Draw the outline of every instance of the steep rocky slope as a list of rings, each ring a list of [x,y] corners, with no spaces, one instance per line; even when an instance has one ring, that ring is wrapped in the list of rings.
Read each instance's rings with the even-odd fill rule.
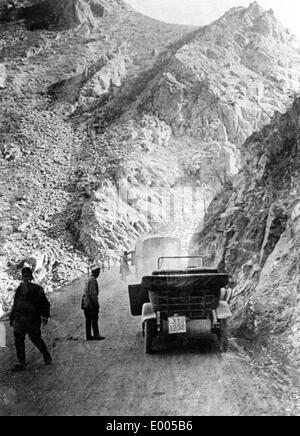
[[[268,123],[275,111],[284,112],[298,90],[300,77],[300,46],[295,37],[277,21],[272,11],[264,11],[254,2],[247,8],[234,8],[210,26],[196,30],[169,47],[158,56],[153,67],[112,93],[111,98],[85,113],[78,108],[74,113],[75,119],[88,128],[92,135],[91,160],[96,165],[93,171],[95,191],[101,191],[101,180],[110,179],[115,188],[113,196],[117,196],[117,182],[127,186],[127,196],[132,199],[131,220],[136,228],[143,224],[148,205],[145,199],[154,192],[151,207],[156,203],[156,213],[152,221],[169,224],[171,214],[166,218],[159,215],[159,205],[168,203],[166,197],[174,195],[179,201],[174,225],[166,226],[173,232],[178,232],[186,241],[196,221],[191,219],[192,211],[191,200],[185,202],[186,214],[179,211],[182,197],[196,195],[197,220],[218,190],[230,183],[233,176],[237,174],[240,164],[239,148],[251,133]],[[98,200],[91,199],[84,205],[79,230],[83,244],[89,248],[103,242],[96,229],[108,228],[101,212],[104,204],[112,212],[103,190],[100,205]],[[96,156],[103,156],[103,151],[108,149],[119,150],[120,142],[124,157],[109,172],[100,174]],[[180,190],[183,186],[190,187],[187,194]],[[157,186],[162,187],[165,195],[158,193]],[[85,153],[84,162],[88,160]]]
[[[299,97],[285,114],[276,113],[269,124],[259,131],[250,136],[241,148],[243,165],[242,170],[235,180],[231,189],[222,191],[212,202],[202,228],[195,234],[191,244],[191,252],[204,254],[207,264],[218,265],[232,274],[232,286],[235,290],[233,326],[237,335],[251,340],[268,358],[270,363],[275,357],[286,372],[291,371],[298,383],[297,373],[300,361],[299,289],[300,279],[299,259],[300,247],[300,153],[299,144],[300,124],[300,102]]]
[[[85,188],[84,177],[80,177],[81,187],[78,183],[80,172],[82,150],[87,149],[90,139],[85,129],[78,132],[70,117],[76,108],[78,94],[80,111],[90,110],[96,102],[100,104],[109,98],[112,87],[120,86],[122,81],[132,79],[142,71],[152,65],[160,51],[190,31],[190,27],[167,25],[151,20],[136,13],[121,1],[100,1],[68,0],[62,2],[19,1],[11,2],[0,0],[0,107],[1,227],[1,302],[7,310],[12,294],[6,292],[14,288],[19,272],[19,267],[27,260],[36,267],[36,278],[49,289],[67,282],[86,271],[88,257],[79,249],[76,224],[81,212],[81,205],[89,194]],[[106,158],[102,170],[109,166]],[[122,229],[121,236],[127,236]],[[89,161],[84,168],[88,170]]]

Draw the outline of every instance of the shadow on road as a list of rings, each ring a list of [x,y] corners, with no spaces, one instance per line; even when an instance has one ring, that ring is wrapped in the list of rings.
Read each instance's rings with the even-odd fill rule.
[[[153,344],[153,355],[179,355],[188,354],[195,355],[199,354],[201,355],[218,354],[218,348],[215,337],[212,335],[204,335],[199,333],[186,336],[182,336],[174,337],[167,335],[154,339]]]

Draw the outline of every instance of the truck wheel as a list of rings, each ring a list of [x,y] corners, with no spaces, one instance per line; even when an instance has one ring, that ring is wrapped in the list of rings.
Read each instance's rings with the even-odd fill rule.
[[[153,331],[153,322],[149,320],[146,320],[145,323],[145,353],[148,354],[152,353],[152,349]]]
[[[220,329],[219,329],[217,334],[218,338],[219,350],[222,354],[223,353],[227,352],[228,348],[228,330],[227,321],[226,319],[222,319],[221,321],[220,319]]]

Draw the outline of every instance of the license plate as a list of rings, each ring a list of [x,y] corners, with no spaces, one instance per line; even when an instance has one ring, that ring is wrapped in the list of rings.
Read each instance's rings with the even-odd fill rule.
[[[174,317],[170,317],[168,318],[168,322],[169,334],[184,333],[188,332],[187,331],[186,322],[186,317],[184,316],[176,316]]]

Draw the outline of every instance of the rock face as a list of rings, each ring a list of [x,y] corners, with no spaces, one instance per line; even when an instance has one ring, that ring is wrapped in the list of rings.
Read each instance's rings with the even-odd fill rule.
[[[89,5],[91,9],[94,16],[97,17],[102,17],[109,13],[111,8],[106,7],[105,3],[100,0],[88,0],[87,2]]]
[[[89,255],[98,257],[106,265],[106,253],[110,255],[111,261],[118,259],[120,250],[141,233],[149,230],[148,222],[131,208],[132,223],[128,222],[126,212],[115,224],[113,231],[107,210],[112,198],[118,198],[117,185],[109,180],[103,184],[104,174],[113,173],[115,167],[121,175],[120,163],[124,157],[123,146],[124,136],[111,132],[112,145],[103,150],[88,127],[90,115],[99,107],[114,98],[126,80],[134,78],[152,66],[155,60],[152,53],[155,47],[158,53],[190,31],[190,27],[163,24],[137,14],[120,0],[64,1],[46,1],[28,0],[12,2],[0,0],[0,45],[1,61],[0,84],[1,103],[0,112],[0,264],[0,306],[5,312],[9,309],[14,291],[20,278],[20,267],[26,260],[36,265],[38,258],[40,267],[35,270],[35,279],[49,291],[58,288],[86,272]],[[92,174],[96,168],[99,179]],[[102,235],[98,227],[100,222],[103,229]],[[106,186],[105,193],[98,188]],[[125,42],[130,38],[131,46]],[[124,211],[128,204],[124,200]],[[143,177],[141,168],[139,178]],[[103,238],[104,246],[99,242]]]
[[[212,203],[204,222],[202,230],[195,234],[190,247],[192,253],[203,254],[208,265],[217,265],[232,274],[232,285],[235,289],[234,312],[234,325],[238,334],[246,335],[265,347],[271,353],[276,349],[275,356],[282,361],[298,368],[300,357],[299,291],[300,276],[299,263],[300,237],[299,227],[300,213],[300,167],[299,130],[300,100],[297,99],[290,110],[284,115],[277,113],[268,125],[250,137],[241,148],[243,164],[242,171],[236,179],[231,190],[223,191]]]
[[[122,82],[126,75],[126,65],[124,56],[120,54],[107,53],[109,55],[104,55],[96,62],[79,74],[73,77],[61,81],[52,85],[48,89],[48,93],[54,100],[72,103],[77,110],[88,110],[93,106],[99,104],[99,99],[103,96],[111,95],[113,91],[121,86]]]
[[[240,167],[240,149],[247,137],[270,121],[276,111],[284,112],[291,103],[294,93],[299,89],[300,73],[300,45],[294,36],[278,22],[272,11],[265,11],[254,2],[247,8],[234,8],[213,24],[195,31],[180,40],[158,56],[153,68],[120,88],[120,92],[99,108],[89,120],[89,128],[93,134],[94,143],[100,144],[99,151],[111,147],[118,149],[116,130],[122,138],[124,130],[129,132],[130,144],[126,138],[122,143],[126,150],[136,151],[130,158],[130,163],[122,164],[105,176],[117,182],[120,172],[126,171],[129,192],[136,190],[144,192],[145,182],[152,191],[159,185],[175,193],[177,186],[188,186],[203,189],[202,210],[206,208],[216,192],[231,184]],[[284,214],[279,222],[270,223],[270,236],[265,242],[265,256],[276,241],[277,228],[286,224]],[[137,180],[136,175],[142,165],[146,181]],[[160,169],[165,166],[171,169],[170,173],[162,174]],[[163,139],[160,134],[168,129],[168,136]],[[94,175],[99,181],[99,170],[95,168]],[[240,216],[240,228],[244,225],[244,218]],[[164,197],[158,195],[159,200],[163,205]],[[160,157],[159,161],[152,159],[156,155]],[[176,155],[176,164],[168,164],[174,160]],[[81,226],[86,227],[81,219]]]
[[[175,135],[181,137],[184,133],[204,141],[229,141],[239,147],[251,133],[267,122],[274,111],[283,109],[287,93],[298,88],[300,77],[300,71],[296,64],[300,53],[293,48],[295,43],[299,50],[299,45],[291,34],[279,24],[272,13],[264,11],[255,4],[246,9],[232,10],[213,24],[201,30],[188,44],[184,44],[175,54],[168,65],[158,77],[144,98],[143,107],[155,113],[170,125]]]
[[[84,0],[49,0],[47,1],[36,1],[20,7],[18,7],[18,3],[15,7],[8,8],[5,14],[7,20],[13,21],[18,20],[24,20],[27,29],[32,30],[45,29],[49,30],[68,29],[81,25],[87,24],[90,26],[95,26],[96,24],[94,15],[89,4]],[[104,12],[104,7],[103,9],[102,17]]]

